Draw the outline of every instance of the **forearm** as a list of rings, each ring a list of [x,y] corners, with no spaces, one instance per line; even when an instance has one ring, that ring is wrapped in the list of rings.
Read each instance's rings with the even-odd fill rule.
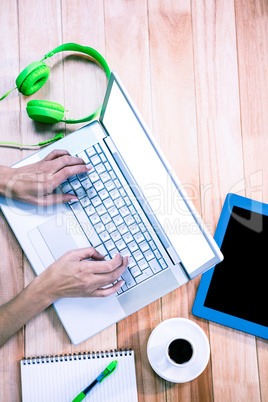
[[[23,326],[35,316],[49,306],[52,302],[45,289],[45,284],[36,277],[22,292],[13,299],[4,305],[0,307],[0,347]]]

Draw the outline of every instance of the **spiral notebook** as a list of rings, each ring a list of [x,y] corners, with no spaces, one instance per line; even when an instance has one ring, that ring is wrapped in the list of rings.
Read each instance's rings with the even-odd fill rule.
[[[136,377],[134,355],[134,351],[130,350],[117,350],[108,352],[75,354],[71,355],[40,357],[25,359],[21,361],[22,402],[70,402],[94,380],[114,359],[118,361],[116,370],[102,382],[94,387],[83,401],[105,402],[103,401],[116,402],[138,402]]]

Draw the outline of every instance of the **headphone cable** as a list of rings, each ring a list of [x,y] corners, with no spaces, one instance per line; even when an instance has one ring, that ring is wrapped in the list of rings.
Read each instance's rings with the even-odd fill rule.
[[[0,141],[0,146],[14,147],[15,148],[25,149],[40,148],[50,143],[57,141],[65,136],[64,135],[63,133],[58,133],[60,134],[56,134],[52,139],[45,141],[39,142],[38,144],[30,145],[23,144],[12,142]]]

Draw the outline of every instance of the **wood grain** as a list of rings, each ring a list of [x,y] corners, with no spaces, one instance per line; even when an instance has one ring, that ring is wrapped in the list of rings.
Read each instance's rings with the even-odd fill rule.
[[[1,64],[0,97],[9,90],[15,87],[15,78],[19,71],[19,49],[17,40],[18,36],[17,1],[4,0],[1,4],[0,20],[1,34],[0,48],[2,56]],[[24,282],[21,249],[3,216],[1,212],[0,217],[0,242],[1,246],[0,275],[0,301],[1,305],[7,302],[17,295],[23,288]],[[24,329],[21,329],[18,333],[5,344],[0,350],[0,400],[15,401],[20,400],[21,390],[19,361],[24,356]],[[20,142],[21,135],[19,115],[20,105],[17,93],[14,90],[5,101],[1,102],[0,137],[2,141],[7,141],[11,138],[15,141]],[[0,164],[4,164],[11,165],[21,158],[20,151],[0,148]]]
[[[221,1],[212,3],[208,1],[198,2],[193,3],[193,24],[196,88],[198,130],[201,188],[209,188],[209,197],[204,198],[202,208],[204,218],[206,222],[216,223],[224,197],[229,192],[239,192],[245,195],[243,164],[240,117],[235,23],[234,6],[232,1]],[[245,334],[209,323],[212,361],[213,393],[215,401],[233,401],[242,400],[255,401],[259,400],[259,390],[255,339]],[[249,368],[248,361],[252,362]]]
[[[267,172],[268,81],[268,6],[266,0],[252,0],[247,2],[240,0],[144,0],[134,1],[114,0],[92,1],[50,0],[46,2],[25,0],[2,0],[0,6],[0,23],[1,29],[0,96],[13,87],[18,73],[32,61],[41,59],[45,53],[62,43],[75,42],[95,48],[106,57],[111,69],[117,71],[185,189],[213,236],[226,193],[231,192],[268,202]],[[266,341],[192,316],[191,310],[200,277],[77,346],[72,345],[52,306],[30,322],[0,349],[0,401],[21,401],[19,361],[24,355],[58,354],[90,350],[100,350],[129,347],[135,349],[139,402],[168,401],[268,401],[268,345]],[[85,57],[71,52],[54,56],[49,82],[36,94],[26,99],[15,90],[0,105],[0,139],[34,144],[61,131],[67,135],[83,125],[66,126],[62,124],[51,126],[31,121],[26,114],[26,104],[31,99],[45,99],[62,103],[69,111],[69,117],[79,118],[89,114],[102,103],[107,81],[104,72]],[[149,364],[146,352],[148,338],[152,330],[163,320],[178,316],[188,317],[199,324],[208,335],[211,348],[211,359],[205,371],[194,381],[184,384],[168,383],[155,374]],[[12,298],[34,277],[34,273],[4,218],[0,215],[1,260],[0,265],[0,302],[4,303]],[[0,147],[1,164],[11,165],[32,152]]]
[[[159,140],[163,150],[188,194],[189,198],[195,205],[198,210],[200,206],[199,187],[198,147],[197,138],[194,69],[191,5],[190,1],[153,1],[149,1],[149,23],[152,84],[153,132]],[[167,383],[167,400],[186,400],[190,394],[192,400],[212,400],[212,390],[210,364],[202,375],[191,383],[176,385]],[[192,282],[162,298],[162,319],[173,317],[182,317],[189,318],[193,300],[196,290]],[[207,324],[203,324],[203,329],[207,332]]]
[[[235,1],[237,44],[241,116],[243,147],[244,163],[245,167],[246,195],[251,198],[267,203],[268,190],[267,183],[268,164],[266,155],[268,150],[267,128],[268,120],[266,111],[268,106],[268,51],[268,5],[266,1],[257,0],[246,4],[241,1]],[[268,343],[258,338],[256,343],[257,347],[258,371],[260,386],[260,399],[264,401],[268,398]]]
[[[133,2],[105,1],[105,23],[106,45],[106,55],[114,70],[118,72],[133,99],[148,125],[151,125],[151,94],[150,81],[149,58],[148,25],[146,1]],[[130,347],[134,348],[136,356],[136,367],[138,387],[139,401],[151,401],[155,400],[154,394],[158,394],[158,401],[164,401],[164,384],[155,374],[150,367],[147,358],[146,348],[148,339],[151,331],[161,320],[161,313],[160,302],[159,300],[149,306],[144,308],[126,319],[118,323],[117,327],[118,345],[119,348]]]

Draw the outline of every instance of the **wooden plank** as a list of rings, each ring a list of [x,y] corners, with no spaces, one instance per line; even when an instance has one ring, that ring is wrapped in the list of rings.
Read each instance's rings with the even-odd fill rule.
[[[265,402],[268,398],[268,386],[267,382],[268,362],[268,342],[260,339],[257,339],[258,361],[259,378],[260,384],[260,388],[261,400]]]
[[[46,53],[62,43],[61,8],[61,2],[58,0],[52,0],[46,3],[32,3],[28,0],[21,0],[19,3],[19,35],[20,57],[20,69],[22,70],[32,62],[41,60]],[[64,129],[64,123],[53,126],[49,124],[35,122],[28,117],[26,110],[26,105],[31,99],[48,100],[64,104],[63,77],[63,66],[61,62],[62,54],[53,56],[52,62],[54,67],[50,70],[50,75],[48,80],[44,86],[36,93],[27,97],[21,95],[21,124],[23,139],[24,143],[34,144],[44,140],[52,138],[54,134]],[[24,151],[24,157],[32,153],[32,151]]]
[[[17,38],[18,38],[17,1],[2,0],[1,5],[0,20],[1,32],[0,51],[2,56],[0,66],[0,97],[9,90],[15,87],[15,80],[19,72],[18,54],[19,54]],[[0,273],[0,305],[6,303],[18,294],[23,288],[23,278],[22,255],[21,249],[1,212],[0,219],[0,236],[1,250]],[[24,356],[24,331],[22,329],[7,342],[0,350],[0,400],[5,401],[20,400],[21,392],[19,360]],[[19,121],[19,114],[20,108],[19,99],[17,91],[13,91],[6,99],[1,102],[0,137],[2,141],[11,141],[20,142],[21,135]],[[17,161],[20,157],[20,151],[12,148],[8,148],[0,147],[0,155],[1,165],[11,165]]]
[[[91,62],[89,57],[81,53],[73,53],[64,53],[65,56],[69,54],[69,56],[64,58],[64,81],[65,101],[66,107],[69,111],[69,118],[74,118],[76,119],[85,117],[89,115],[101,105],[104,97],[108,80],[102,68]],[[105,57],[104,11],[102,2],[89,2],[85,1],[79,4],[79,8],[73,1],[65,0],[62,3],[63,43],[74,42],[86,46],[93,47]],[[87,124],[82,122],[81,124],[67,125],[67,133],[72,132],[76,129]]]
[[[111,66],[119,75],[148,125],[151,126],[151,94],[150,81],[149,58],[148,26],[146,1],[131,2],[116,1],[105,1],[105,14],[106,50],[107,59]],[[117,328],[118,344],[118,348],[131,347],[135,350],[136,369],[138,386],[138,393],[139,401],[161,401],[165,400],[164,389],[164,382],[153,371],[150,367],[148,362],[146,349],[149,336],[152,330],[161,320],[161,309],[159,300],[118,323]]]
[[[192,43],[191,14],[190,1],[159,1],[150,0],[149,6],[150,60],[152,80],[153,131],[169,161],[193,202],[198,206],[198,196],[199,186],[197,157],[198,159],[194,81]]]
[[[88,115],[100,106],[103,100],[107,84],[107,79],[102,69],[98,66],[91,62],[87,56],[81,54],[77,56],[71,55],[64,58],[64,85],[65,97],[64,101],[67,107],[70,111],[70,118],[77,118],[84,117]],[[84,2],[77,8],[77,4],[70,0],[66,0],[62,2],[63,43],[74,42],[86,46],[93,47],[105,57],[104,11],[102,2]],[[99,334],[76,346],[72,346],[72,351],[75,352],[87,350],[92,351],[97,351],[115,349],[117,345],[116,334],[116,325],[113,325]],[[67,125],[67,133],[71,132],[80,127],[86,125],[84,124]]]
[[[192,21],[190,1],[165,2],[151,0],[149,5],[150,52],[151,58],[152,82],[153,129],[165,153],[175,172],[181,181],[190,199],[195,205],[198,210],[200,206],[199,186],[198,153],[195,96],[193,55]],[[196,280],[165,296],[162,300],[162,319],[166,319],[179,316],[195,320],[190,311],[196,290]],[[167,400],[189,400],[189,395],[194,400],[212,400],[212,390],[210,364],[207,369],[198,379],[189,383],[175,385],[167,382]],[[208,332],[207,325],[204,321],[201,325],[206,332]]]
[[[2,305],[15,297],[23,288],[23,278],[22,255],[21,249],[1,212],[0,219],[0,234],[1,250],[0,273],[0,305]],[[11,338],[5,345],[0,348],[0,400],[6,401],[10,400],[20,400],[20,396],[21,392],[20,387],[20,359],[22,359],[24,355],[24,332],[22,328],[18,333]]]
[[[268,40],[267,36],[268,30],[268,5],[266,1],[258,0],[245,4],[240,1],[235,1],[235,5],[237,30],[237,44],[239,75],[239,83],[241,103],[241,121],[243,132],[243,149],[245,165],[246,189],[247,196],[255,199],[267,201],[268,197],[268,190],[265,184],[265,180],[268,170],[268,165],[266,154],[268,147],[268,140],[266,135],[268,123],[268,119],[266,111],[268,103],[268,79],[267,74],[268,52]]]
[[[237,33],[237,45],[239,76],[239,81],[241,104],[241,122],[243,130],[243,148],[245,169],[246,185],[246,195],[251,198],[267,203],[268,199],[267,177],[268,169],[267,155],[268,145],[267,134],[268,120],[267,116],[268,98],[268,79],[267,75],[268,55],[268,5],[266,1],[258,0],[246,3],[236,0],[235,5]],[[261,400],[268,400],[268,383],[267,379],[268,365],[268,346],[266,341],[257,338],[258,364],[258,370],[260,385]]]
[[[33,3],[28,0],[21,0],[19,3],[19,35],[20,57],[20,68],[22,69],[32,62],[40,60],[46,53],[54,48],[62,42],[61,10],[61,2],[58,0],[53,0],[49,2],[37,2]],[[53,67],[51,71],[49,79],[43,87],[36,93],[29,97],[21,96],[21,126],[23,142],[27,144],[34,144],[51,137],[57,132],[64,127],[63,123],[53,126],[31,121],[26,112],[26,104],[31,99],[39,99],[55,101],[63,104],[64,99],[63,80],[63,66],[61,62],[62,55],[55,55],[53,58]],[[44,355],[62,353],[66,353],[70,351],[70,341],[58,318],[54,309],[51,307],[33,319],[30,323],[26,325],[25,340],[25,356]],[[25,261],[25,283],[27,284],[34,278],[35,274],[27,261]],[[23,155],[24,157],[33,152],[24,150]]]
[[[146,4],[145,0],[138,2],[123,2],[119,0],[104,1],[106,56],[111,69],[117,72],[122,80],[135,103],[149,127],[151,127],[151,93],[150,80],[149,57],[148,25]]]
[[[194,50],[197,108],[197,120],[201,186],[202,190],[202,211],[205,219],[212,227],[216,224],[224,198],[229,191],[244,193],[243,157],[242,152],[237,63],[234,6],[232,0],[215,2],[207,1],[192,1]],[[255,401],[259,400],[259,394],[256,350],[254,337],[215,324],[209,323],[212,360],[212,376],[214,401],[228,400],[233,401],[244,400]]]

